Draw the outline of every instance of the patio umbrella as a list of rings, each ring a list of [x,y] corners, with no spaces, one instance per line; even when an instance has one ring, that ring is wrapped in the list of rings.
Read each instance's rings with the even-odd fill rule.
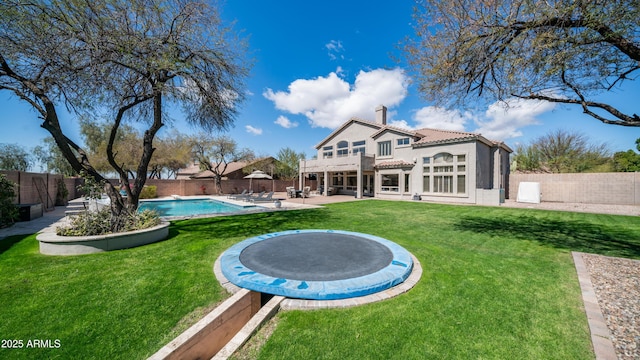
[[[250,174],[244,177],[245,179],[248,178],[250,179],[250,190],[252,190],[252,179],[256,178],[257,179],[272,179],[272,177],[260,170],[255,170]]]

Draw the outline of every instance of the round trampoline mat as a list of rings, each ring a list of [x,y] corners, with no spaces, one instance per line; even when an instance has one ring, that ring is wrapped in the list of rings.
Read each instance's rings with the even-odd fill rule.
[[[341,299],[367,295],[387,289],[401,283],[410,275],[413,265],[410,253],[394,242],[368,234],[335,230],[293,230],[283,232],[266,234],[247,239],[233,246],[223,253],[220,258],[220,265],[223,275],[232,283],[240,287],[256,291],[293,298],[322,300]]]
[[[367,275],[378,271],[389,265],[393,259],[393,255],[387,247],[380,243],[363,237],[340,233],[304,232],[273,237],[250,245],[243,250],[240,255],[240,262],[248,268],[260,273],[277,278],[284,278],[292,280],[323,281],[330,281],[347,279]]]

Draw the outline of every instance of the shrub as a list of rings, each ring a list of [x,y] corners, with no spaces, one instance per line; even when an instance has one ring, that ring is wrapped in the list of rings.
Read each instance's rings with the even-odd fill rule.
[[[102,235],[111,233],[111,211],[108,206],[97,211],[88,211],[75,216],[71,220],[71,224],[66,227],[58,227],[56,233],[61,236],[83,236]],[[122,215],[119,220],[123,223],[122,232],[146,229],[157,225],[161,222],[159,216],[154,211],[146,210],[145,211]]]
[[[111,225],[110,221],[111,213],[110,208],[106,207],[96,211],[87,211],[72,217],[71,220],[71,224],[67,227],[58,227],[56,233],[61,236],[86,236],[107,234],[111,232]]]
[[[69,192],[64,181],[65,180],[61,178],[56,181],[57,190],[56,195],[55,205],[58,206],[62,206],[66,205],[67,199]]]
[[[17,219],[19,215],[18,208],[13,204],[13,200],[15,196],[15,188],[16,184],[7,179],[4,174],[0,174],[0,227],[4,227],[12,224]]]
[[[145,199],[156,198],[157,196],[157,186],[151,185],[145,185],[141,191],[140,194],[139,199]]]

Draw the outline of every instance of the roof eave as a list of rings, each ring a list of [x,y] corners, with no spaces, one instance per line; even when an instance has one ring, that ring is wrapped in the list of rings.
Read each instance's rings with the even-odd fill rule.
[[[325,144],[338,134],[343,130],[349,125],[355,122],[360,123],[364,125],[376,127],[382,127],[383,125],[369,121],[354,117],[353,117],[347,121],[340,126],[332,132],[320,142],[316,146],[315,144],[315,149],[318,150]]]
[[[478,136],[470,136],[470,137],[454,139],[449,139],[433,141],[418,143],[414,143],[413,146],[415,148],[433,146],[448,144],[451,144],[467,142],[478,140]]]

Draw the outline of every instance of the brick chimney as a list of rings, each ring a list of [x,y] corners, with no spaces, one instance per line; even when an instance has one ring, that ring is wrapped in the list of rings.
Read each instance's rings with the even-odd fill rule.
[[[375,120],[376,118],[376,123],[383,124],[381,125],[386,125],[387,108],[383,105],[378,105],[375,110],[376,114]]]

